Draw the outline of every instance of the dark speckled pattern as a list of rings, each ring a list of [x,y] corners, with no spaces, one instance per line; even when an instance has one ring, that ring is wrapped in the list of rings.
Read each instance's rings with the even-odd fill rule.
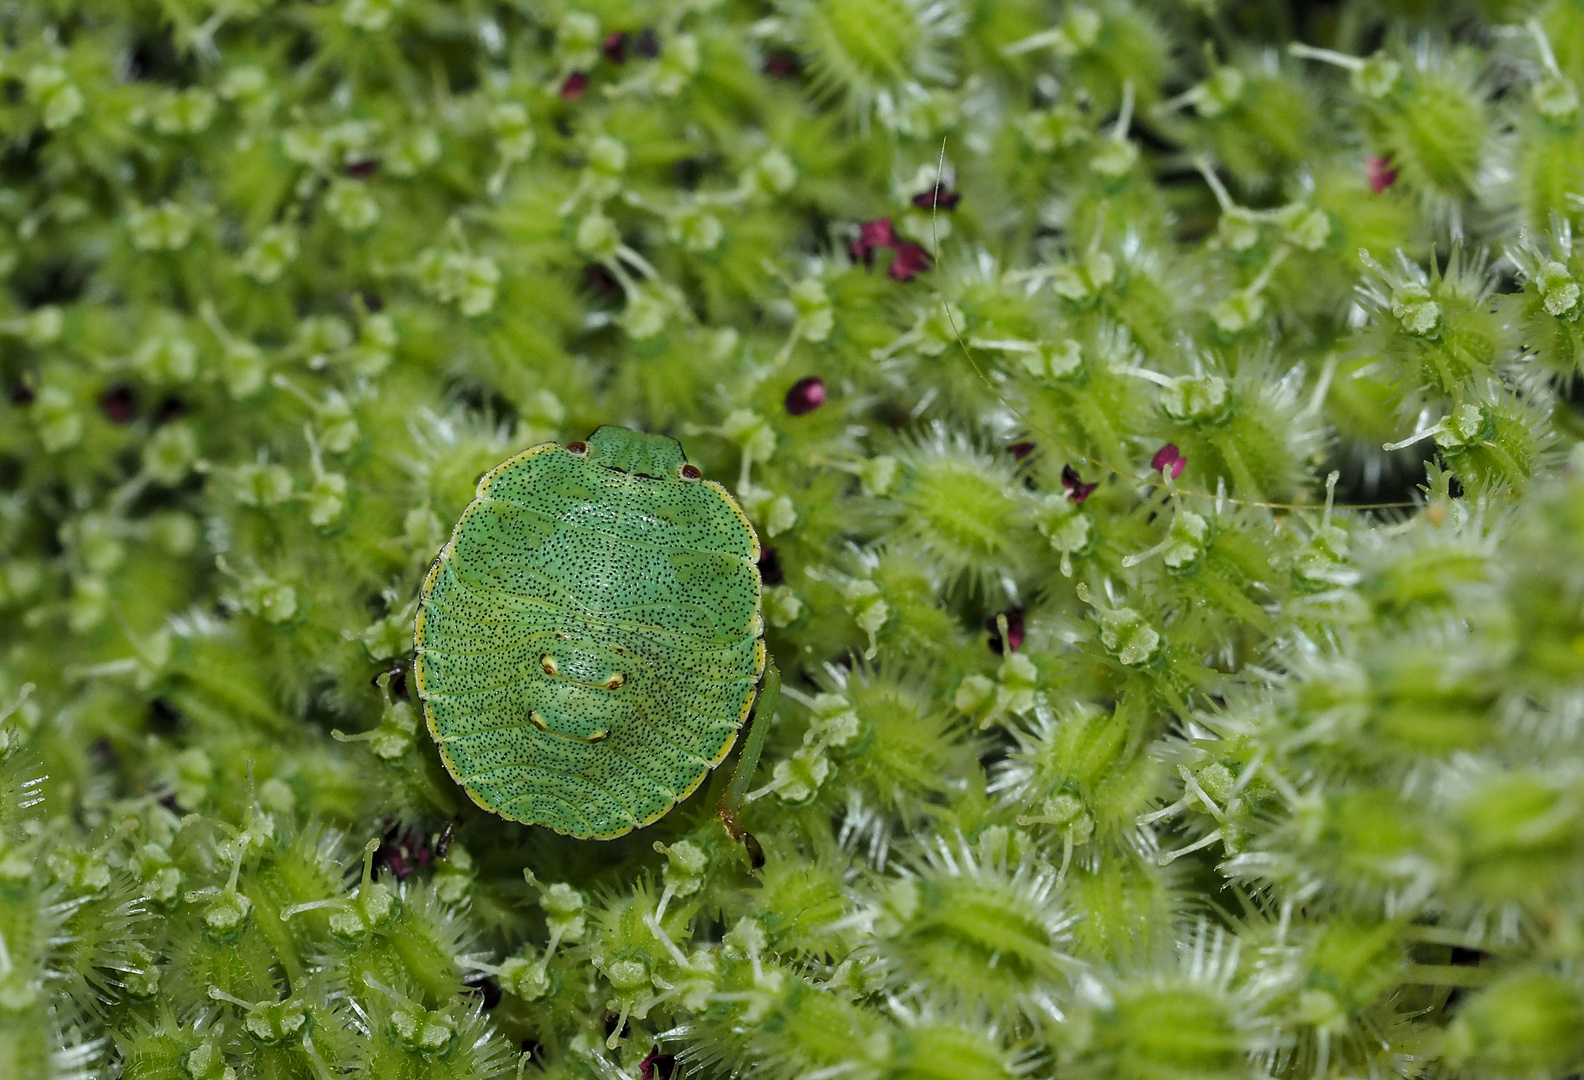
[[[693,791],[727,755],[751,707],[765,663],[756,534],[731,495],[713,481],[684,479],[682,448],[672,439],[604,426],[589,437],[585,455],[551,443],[531,448],[488,472],[425,580],[416,625],[416,675],[429,728],[452,775],[479,805],[504,817],[583,838],[611,838],[652,822]]]

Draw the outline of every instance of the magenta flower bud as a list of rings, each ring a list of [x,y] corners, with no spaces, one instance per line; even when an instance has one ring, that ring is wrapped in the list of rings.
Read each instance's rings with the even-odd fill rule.
[[[1004,645],[1010,647],[1010,651],[1015,652],[1019,650],[1025,638],[1024,614],[1022,608],[1010,608],[998,614],[1005,617],[1007,626],[1007,641],[1003,644],[998,623],[999,616],[992,616],[986,619],[985,624],[990,634],[988,647],[998,655],[1004,655],[1005,650]]]
[[[793,416],[802,416],[820,407],[826,401],[826,388],[822,379],[817,376],[807,376],[797,381],[787,392],[784,402],[787,413]]]
[[[132,421],[136,416],[138,400],[135,388],[125,383],[118,383],[107,390],[100,399],[100,408],[103,413],[112,423],[123,425]]]
[[[911,199],[912,206],[922,209],[938,208],[949,211],[954,210],[960,200],[960,193],[952,191],[937,183],[932,189],[915,195]]]
[[[910,281],[918,274],[929,268],[929,255],[922,246],[911,242],[902,242],[897,246],[896,255],[887,271],[888,276],[897,281],[905,283]]]
[[[1021,461],[1030,455],[1036,448],[1037,444],[1031,441],[1021,441],[1010,444],[1006,448],[1007,452],[1011,454],[1016,461]]]
[[[646,1056],[639,1062],[640,1080],[671,1080],[676,1071],[676,1059],[674,1055],[661,1054],[657,1043]]]
[[[858,239],[849,246],[849,253],[854,262],[862,261],[867,265],[872,265],[874,249],[886,247],[896,248],[900,243],[893,230],[891,219],[887,217],[872,220],[861,223]]]
[[[602,52],[606,60],[617,65],[625,64],[630,35],[625,31],[617,31],[607,35],[602,44]]]
[[[1171,479],[1180,478],[1186,466],[1186,461],[1175,444],[1166,444],[1155,453],[1151,460],[1151,468],[1158,473],[1169,468]]]
[[[801,63],[795,54],[788,52],[775,52],[766,56],[762,64],[761,70],[766,76],[780,80],[791,79],[801,72]]]
[[[378,165],[377,159],[370,157],[363,157],[349,161],[346,166],[346,173],[352,178],[360,181],[369,179],[377,171]]]
[[[885,217],[863,222],[860,227],[860,241],[871,246],[886,247],[895,247],[899,242],[894,232],[892,222],[889,217]]]
[[[1076,504],[1082,504],[1097,487],[1097,482],[1084,483],[1075,469],[1070,465],[1064,465],[1061,476],[1062,485],[1067,497]]]
[[[387,870],[400,882],[419,870],[428,868],[432,855],[427,839],[421,830],[392,824],[385,830],[374,856],[373,864],[376,871]]]
[[[1389,159],[1383,156],[1368,156],[1366,160],[1366,171],[1370,187],[1373,193],[1379,194],[1391,186],[1397,178],[1397,171],[1389,167]]]
[[[585,267],[583,278],[585,286],[599,296],[607,296],[617,291],[621,284],[607,268],[597,263],[592,263]]]
[[[573,71],[566,77],[560,89],[560,95],[563,100],[574,101],[581,97],[587,89],[588,77],[586,73],[579,71]]]

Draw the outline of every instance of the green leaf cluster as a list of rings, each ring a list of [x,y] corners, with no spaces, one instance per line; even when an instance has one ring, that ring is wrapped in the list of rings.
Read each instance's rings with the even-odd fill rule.
[[[776,1080],[1570,1077],[1584,1068],[1584,252],[1584,4],[1571,0],[1271,4],[1242,0],[0,0],[0,1076],[28,1080],[768,1077]],[[724,774],[654,825],[612,842],[580,842],[473,812],[442,770],[407,687],[418,585],[484,471],[530,444],[581,439],[603,422],[669,434],[740,499],[764,544],[765,625],[786,689],[742,818],[766,855],[756,869],[713,816]]]

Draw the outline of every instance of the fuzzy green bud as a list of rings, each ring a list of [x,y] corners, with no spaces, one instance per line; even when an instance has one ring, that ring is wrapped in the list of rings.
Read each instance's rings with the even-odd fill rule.
[[[46,451],[53,453],[71,448],[81,440],[83,432],[83,418],[73,398],[67,391],[55,386],[45,386],[38,393],[31,410],[40,441]]]
[[[668,218],[668,236],[673,242],[681,244],[687,251],[699,253],[712,251],[718,246],[724,235],[724,228],[718,217],[697,203],[689,203]]]
[[[1102,1011],[1095,1024],[1093,1049],[1114,1061],[1115,1075],[1146,1080],[1158,1080],[1187,1073],[1204,1080],[1231,1079],[1246,1075],[1244,1062],[1245,1048],[1233,1002],[1214,989],[1179,981],[1171,985],[1148,983],[1118,989],[1110,1006]]]
[[[217,1042],[213,1039],[206,1039],[184,1054],[182,1060],[182,1071],[189,1080],[236,1080],[236,1071],[226,1063],[224,1054]]]
[[[686,33],[678,33],[668,41],[652,75],[652,85],[656,93],[668,97],[676,96],[685,88],[699,68],[700,54],[697,37]]]
[[[895,458],[887,455],[879,455],[861,462],[857,471],[862,491],[869,496],[883,496],[889,491],[897,475],[899,464]]]
[[[1489,1076],[1560,1075],[1576,1070],[1584,1059],[1584,1000],[1576,984],[1542,971],[1516,971],[1473,995],[1460,1009],[1445,1035],[1444,1052],[1450,1062]]]
[[[807,740],[832,750],[848,745],[858,738],[863,724],[847,695],[823,693],[816,696],[812,704],[812,715]]]
[[[783,629],[795,623],[804,611],[804,602],[790,586],[779,585],[768,588],[764,595],[764,612],[767,623],[777,629]]]
[[[133,246],[144,252],[174,252],[185,248],[198,224],[197,215],[190,209],[174,202],[166,201],[152,207],[133,207],[127,213],[127,224]]]
[[[173,423],[159,429],[145,445],[142,456],[143,469],[151,478],[167,486],[175,486],[192,470],[198,455],[196,438],[190,426],[185,423]]]
[[[1024,368],[1033,376],[1055,381],[1070,375],[1079,370],[1083,363],[1083,352],[1079,343],[1071,339],[1061,339],[1053,342],[1042,342],[1035,345],[1032,350],[1021,352],[1020,357]]]
[[[415,176],[439,160],[441,153],[441,145],[438,135],[429,127],[411,127],[398,132],[387,146],[384,158],[385,166],[392,175],[405,178]]]
[[[1139,613],[1129,608],[1107,609],[1099,613],[1101,642],[1123,665],[1140,666],[1147,664],[1157,656],[1160,645],[1160,635]]]
[[[1446,450],[1457,450],[1477,441],[1487,439],[1494,434],[1494,426],[1484,409],[1474,404],[1465,404],[1456,408],[1439,426],[1433,437],[1436,445]]]
[[[778,761],[773,769],[771,787],[781,800],[790,805],[804,805],[812,800],[831,773],[831,765],[822,753],[803,746],[790,757]]]
[[[132,365],[148,381],[159,383],[181,383],[190,381],[198,374],[197,348],[188,338],[174,334],[156,334],[143,342],[132,356]]]
[[[1260,220],[1251,212],[1241,207],[1232,206],[1225,209],[1218,220],[1217,232],[1220,242],[1229,250],[1236,252],[1246,252],[1258,243],[1260,236]]]
[[[455,303],[463,314],[471,317],[485,314],[493,307],[501,275],[499,268],[492,259],[460,252],[446,252],[430,248],[419,255],[415,265],[416,276],[423,287],[443,302]]]
[[[721,426],[721,434],[739,446],[744,457],[751,461],[758,462],[768,461],[774,453],[776,445],[776,434],[765,419],[750,410],[735,410],[726,417]]]
[[[53,305],[46,305],[35,309],[21,318],[0,324],[0,331],[17,334],[26,344],[35,347],[51,344],[60,339],[65,322],[61,309]]]
[[[1306,251],[1315,252],[1324,247],[1332,235],[1334,226],[1330,216],[1323,210],[1295,204],[1283,215],[1284,235],[1289,242]]]
[[[576,229],[575,244],[580,252],[592,258],[602,260],[614,259],[621,244],[620,234],[613,220],[596,209],[584,216]]]
[[[541,906],[544,911],[550,931],[563,941],[570,943],[576,943],[582,940],[586,926],[584,911],[586,901],[583,893],[562,882],[553,884],[543,891],[541,898]]]
[[[341,21],[347,25],[368,33],[384,31],[404,4],[404,0],[346,0],[341,9]]]
[[[244,583],[240,593],[241,604],[247,612],[273,624],[283,624],[294,618],[298,609],[297,593],[293,587],[261,574],[253,577]]]
[[[227,941],[233,939],[247,922],[252,910],[252,902],[240,893],[226,892],[209,904],[202,913],[202,921],[206,930],[218,940]],[[197,898],[190,892],[186,898],[190,903]]]
[[[1350,80],[1355,91],[1367,98],[1374,100],[1382,100],[1395,89],[1402,74],[1401,65],[1381,52],[1375,52],[1351,72]]]
[[[590,140],[587,151],[587,163],[584,180],[591,198],[598,201],[611,197],[621,190],[623,176],[628,164],[628,151],[625,145],[612,137],[602,135]]]
[[[200,87],[190,87],[184,90],[170,92],[163,97],[153,110],[152,120],[155,130],[165,135],[196,135],[207,129],[217,111],[217,103],[212,93]]]
[[[834,310],[830,299],[821,281],[812,277],[795,282],[791,287],[790,294],[803,339],[812,342],[821,342],[827,339],[834,325]]]
[[[694,894],[702,887],[708,859],[704,850],[692,842],[684,840],[669,846],[657,841],[654,846],[656,851],[666,855],[667,861],[663,874],[663,883],[666,890],[676,897],[686,897]]]
[[[1266,303],[1262,294],[1254,290],[1243,290],[1216,303],[1211,310],[1211,319],[1222,333],[1230,335],[1240,333],[1265,317]]]
[[[1079,263],[1057,266],[1053,279],[1053,287],[1059,296],[1080,304],[1090,301],[1113,282],[1116,276],[1116,266],[1111,256],[1102,251],[1095,251],[1085,256]]]
[[[277,505],[291,498],[293,493],[293,482],[290,472],[280,465],[267,465],[259,463],[240,466],[233,473],[232,495],[241,505],[255,507],[268,507]]]
[[[84,111],[85,100],[81,90],[72,82],[64,69],[54,65],[36,65],[28,71],[24,81],[28,100],[40,109],[42,124],[46,130],[57,131],[66,127]]]
[[[564,13],[556,27],[556,52],[564,64],[571,69],[582,69],[592,66],[598,59],[601,36],[599,20],[590,13],[574,10]]]
[[[496,148],[503,158],[513,162],[525,161],[529,158],[535,146],[536,138],[527,109],[521,102],[507,101],[496,104],[490,111],[489,123],[496,136]]]
[[[443,1054],[455,1039],[457,1034],[456,1023],[447,1012],[436,1010],[428,1010],[416,1005],[406,1004],[393,1010],[389,1025],[402,1045],[426,1058]]]
[[[1579,109],[1579,94],[1572,80],[1564,76],[1553,76],[1540,79],[1531,89],[1531,97],[1537,112],[1548,120],[1555,122],[1571,121],[1577,116]]]
[[[522,957],[511,957],[502,963],[499,978],[502,990],[526,1001],[536,1001],[549,991],[551,981],[545,964]]]
[[[1238,69],[1228,65],[1216,69],[1210,77],[1196,86],[1193,91],[1196,111],[1203,117],[1210,119],[1220,116],[1238,104],[1242,100],[1247,83],[1246,76]]]
[[[1139,162],[1140,152],[1137,144],[1125,138],[1107,138],[1100,141],[1089,160],[1089,168],[1100,176],[1112,181],[1118,181],[1129,174]]]
[[[448,904],[459,904],[471,894],[478,872],[471,854],[460,844],[452,843],[444,858],[437,866],[434,879],[436,895]]]
[[[354,180],[338,179],[332,183],[325,196],[325,209],[336,222],[349,233],[357,234],[366,231],[378,222],[380,215],[380,207],[367,185]]]
[[[284,1001],[272,1003],[257,1003],[250,1008],[242,1024],[247,1033],[262,1044],[270,1046],[280,1045],[300,1037],[308,1028],[310,1021],[305,1005],[300,998],[293,997]]]
[[[796,167],[782,150],[772,148],[762,153],[744,173],[742,185],[747,191],[765,197],[788,193],[796,182],[797,176]]]
[[[1535,283],[1541,293],[1544,309],[1550,315],[1569,321],[1577,321],[1584,307],[1581,303],[1581,286],[1565,264],[1554,260],[1548,260],[1542,264]]]
[[[1214,375],[1183,376],[1173,379],[1170,386],[1163,388],[1160,398],[1161,408],[1171,418],[1178,421],[1201,423],[1214,422],[1224,417],[1231,407],[1231,397],[1226,380]]]

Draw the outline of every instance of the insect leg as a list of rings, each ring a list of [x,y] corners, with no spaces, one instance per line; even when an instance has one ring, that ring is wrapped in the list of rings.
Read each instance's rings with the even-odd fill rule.
[[[537,711],[530,711],[529,716],[530,722],[538,729],[553,736],[571,741],[594,744],[603,741],[609,736],[609,732],[604,730],[598,731],[589,736],[575,736],[556,731],[547,726],[542,717]]]
[[[742,827],[738,818],[771,725],[778,702],[781,682],[779,672],[772,657],[768,662],[763,685],[749,722],[749,730],[736,766],[717,810],[717,814],[733,840],[741,841],[747,850],[754,870],[763,866],[764,856],[758,841]]]

